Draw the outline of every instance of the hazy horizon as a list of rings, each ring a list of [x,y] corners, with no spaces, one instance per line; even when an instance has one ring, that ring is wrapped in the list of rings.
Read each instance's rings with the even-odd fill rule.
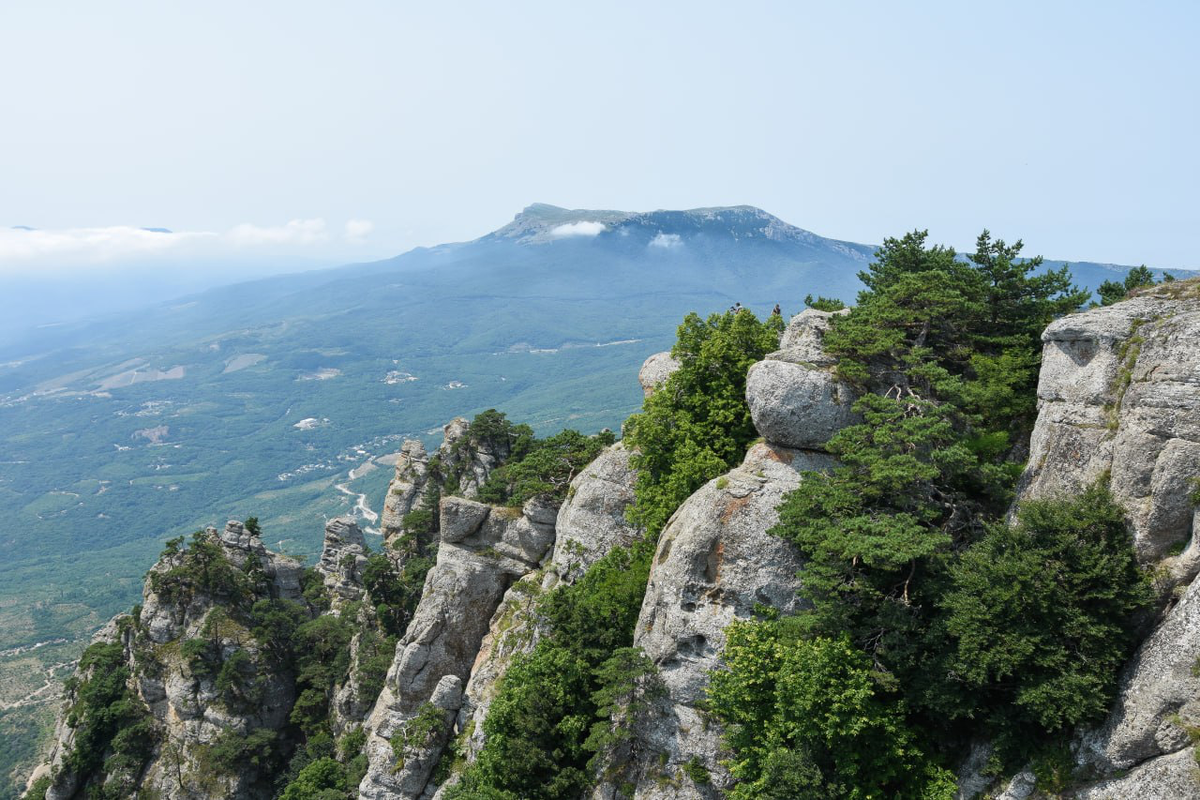
[[[1200,213],[1191,193],[1200,175],[1200,156],[1189,142],[1200,116],[1193,94],[1200,58],[1191,46],[1200,12],[1190,4],[1058,6],[1021,3],[987,8],[927,2],[917,12],[876,2],[851,6],[759,2],[732,9],[715,4],[610,4],[601,12],[531,2],[514,11],[479,2],[448,10],[364,1],[342,8],[277,3],[171,8],[130,3],[9,6],[0,11],[0,65],[19,78],[7,87],[8,120],[0,133],[0,275],[82,274],[129,264],[181,271],[232,266],[236,277],[383,258],[423,245],[468,240],[501,226],[528,203],[629,210],[751,204],[825,237],[869,243],[921,226],[937,241],[967,248],[983,226],[1049,257],[1174,268],[1196,267],[1188,236]],[[171,228],[171,243],[141,228]]]

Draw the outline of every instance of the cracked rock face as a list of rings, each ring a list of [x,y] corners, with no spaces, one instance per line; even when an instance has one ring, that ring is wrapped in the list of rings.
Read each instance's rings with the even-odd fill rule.
[[[1200,726],[1200,677],[1195,672],[1200,654],[1200,579],[1191,584],[1181,602],[1170,611],[1165,620],[1141,646],[1123,673],[1117,702],[1102,727],[1080,737],[1078,756],[1079,763],[1101,774],[1111,774],[1160,756],[1178,751],[1192,743],[1183,726]]]
[[[558,513],[556,527],[557,534],[552,563],[560,579],[573,583],[590,566],[617,546],[628,546],[640,535],[641,529],[626,521],[625,512],[633,504],[636,475],[630,464],[630,453],[620,442],[605,449],[573,481],[566,500]]]
[[[510,585],[538,566],[554,538],[554,524],[546,524],[547,510],[533,501],[522,511],[493,507],[460,497],[444,497],[440,506],[442,538],[436,563],[427,576],[422,597],[411,623],[399,643],[383,689],[366,724],[369,769],[360,786],[360,797],[375,800],[420,797],[445,744],[462,701],[461,687],[466,682],[494,614]],[[422,713],[429,714],[429,703],[444,715],[443,722],[417,750],[398,759],[395,742],[407,742]]]
[[[1194,747],[1187,747],[1176,752],[1153,759],[1137,766],[1124,775],[1088,785],[1074,792],[1072,796],[1080,800],[1127,800],[1139,798],[1143,800],[1193,800],[1200,797],[1200,781],[1197,777],[1197,763]]]
[[[122,790],[173,800],[218,796],[246,800],[262,796],[257,767],[246,763],[229,774],[213,775],[202,760],[203,746],[213,743],[223,731],[282,730],[295,701],[292,676],[273,671],[270,659],[248,630],[224,611],[226,600],[195,591],[173,600],[154,593],[152,576],[162,574],[183,563],[183,555],[167,555],[154,565],[143,587],[143,609],[137,621],[128,615],[118,615],[99,632],[92,642],[121,645],[131,676],[128,686],[146,706],[159,740],[144,769]],[[206,532],[234,567],[242,570],[253,559],[268,580],[256,590],[255,599],[300,598],[301,563],[265,549],[257,536],[247,532],[241,522],[231,521],[221,533],[211,527]],[[219,657],[222,664],[239,651],[248,657],[255,700],[250,704],[231,704],[218,688],[214,673],[197,669],[180,653],[182,642],[202,637],[214,643],[209,658]],[[74,746],[74,730],[66,725],[71,700],[58,720],[51,757],[55,777],[46,797],[63,800],[77,796],[79,777],[64,768],[64,759]]]
[[[465,756],[468,763],[476,758],[487,741],[482,726],[497,691],[499,681],[516,655],[531,652],[542,634],[535,615],[536,604],[541,595],[560,583],[570,584],[583,575],[590,566],[617,546],[629,546],[642,531],[625,520],[625,510],[633,501],[636,476],[629,463],[630,453],[618,442],[608,447],[573,480],[566,500],[557,513],[556,536],[550,568],[532,572],[510,587],[493,616],[472,670],[457,724],[460,731],[472,731],[465,743]]]
[[[428,454],[420,440],[404,440],[395,467],[395,472],[386,496],[380,521],[380,527],[386,543],[402,533],[402,522],[405,515],[420,507],[423,499],[422,494],[427,481]]]
[[[1039,414],[1031,440],[1029,465],[1019,485],[1020,499],[1072,495],[1109,472],[1114,496],[1127,511],[1140,559],[1154,561],[1191,536],[1194,506],[1190,498],[1193,480],[1200,474],[1200,298],[1191,295],[1195,286],[1175,298],[1168,284],[1147,295],[1062,318],[1051,324],[1043,334],[1044,350],[1038,390]]]
[[[643,733],[651,751],[666,753],[666,761],[631,765],[638,778],[635,798],[715,798],[732,783],[719,755],[720,728],[700,714],[709,672],[717,668],[728,623],[753,616],[756,605],[768,605],[788,614],[797,608],[799,558],[790,543],[766,533],[779,519],[776,509],[785,494],[799,485],[801,471],[830,469],[834,460],[826,455],[763,444],[752,446],[743,464],[723,477],[709,482],[684,502],[662,533],[633,641],[655,662],[667,688],[667,696],[659,705]],[[700,758],[712,779],[710,784],[695,784],[682,769],[694,756]],[[608,797],[612,787],[601,787],[595,797]]]
[[[653,391],[664,383],[680,366],[680,362],[672,356],[669,350],[651,355],[646,360],[639,371],[638,379],[645,396],[649,396]]]
[[[330,520],[325,527],[324,543],[322,553],[315,569],[322,574],[324,584],[330,592],[335,610],[349,602],[357,602],[363,598],[362,572],[366,565],[365,537],[353,517],[342,517]]]

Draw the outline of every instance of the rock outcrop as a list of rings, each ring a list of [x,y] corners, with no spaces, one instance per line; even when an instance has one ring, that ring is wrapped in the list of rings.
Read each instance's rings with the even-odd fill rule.
[[[1127,510],[1140,559],[1157,561],[1190,538],[1195,504],[1190,497],[1200,470],[1200,299],[1193,284],[1165,285],[1134,299],[1062,318],[1047,327],[1038,392],[1040,411],[1030,444],[1029,466],[1018,489],[1021,499],[1073,494],[1107,473],[1115,499]]]
[[[637,376],[645,396],[649,396],[653,391],[664,383],[680,366],[679,361],[673,357],[669,350],[649,356],[643,364]]]
[[[756,430],[769,442],[784,447],[799,449],[821,449],[833,435],[843,428],[862,421],[851,409],[857,397],[849,385],[837,378],[832,369],[833,360],[825,354],[821,346],[822,338],[834,313],[807,309],[792,319],[781,339],[781,348],[751,367],[747,376],[746,396]]]
[[[331,595],[335,614],[347,603],[357,602],[363,598],[362,571],[367,563],[365,537],[353,517],[342,517],[330,520],[325,527],[323,550],[315,569],[323,576],[324,585]]]
[[[618,442],[607,448],[572,481],[567,498],[557,513],[555,544],[547,567],[528,574],[509,589],[493,616],[471,672],[457,724],[458,731],[464,733],[463,754],[465,763],[473,762],[486,742],[483,724],[502,677],[516,655],[532,651],[544,632],[539,626],[535,611],[538,599],[547,591],[561,584],[572,584],[593,564],[617,546],[630,546],[642,533],[625,519],[625,510],[632,504],[636,474],[630,465],[630,453]]]
[[[436,563],[427,576],[420,604],[405,634],[396,647],[396,656],[367,724],[369,769],[360,786],[360,796],[372,800],[419,797],[452,731],[452,723],[461,707],[461,694],[493,616],[509,586],[538,567],[554,539],[553,512],[531,500],[522,511],[493,507],[464,498],[444,497],[439,508],[441,537]]]
[[[652,761],[629,765],[625,772],[636,785],[636,798],[716,798],[731,782],[719,756],[721,729],[701,714],[708,673],[718,667],[728,623],[753,617],[756,606],[769,606],[787,614],[797,608],[796,573],[801,565],[792,545],[767,533],[779,518],[776,509],[785,494],[800,484],[800,471],[828,469],[833,460],[827,455],[760,444],[752,447],[742,465],[698,490],[677,511],[661,535],[633,641],[655,662],[668,692],[648,718],[645,729],[639,733],[655,756]],[[694,782],[696,758],[708,773],[708,783]],[[595,797],[616,797],[612,786],[602,786]]]
[[[422,506],[424,498],[423,494],[428,478],[428,454],[423,444],[417,440],[405,440],[397,458],[394,475],[385,498],[379,525],[386,543],[402,533],[402,525],[405,515]]]
[[[92,644],[115,648],[120,667],[128,671],[128,703],[146,718],[141,744],[147,760],[134,773],[123,769],[106,773],[104,785],[121,796],[152,795],[170,800],[202,796],[244,799],[263,797],[270,779],[250,763],[214,768],[207,751],[224,736],[241,736],[256,731],[278,732],[285,726],[295,698],[292,677],[275,671],[261,643],[226,609],[234,599],[228,592],[250,592],[238,601],[247,604],[260,599],[299,599],[301,563],[265,549],[258,537],[240,523],[231,521],[221,533],[212,528],[197,536],[189,550],[168,550],[147,575],[139,616],[120,615],[98,633]],[[69,693],[58,724],[50,759],[52,780],[46,796],[57,800],[75,797],[89,777],[71,769],[78,723],[74,721],[78,687]],[[216,679],[218,668],[236,658],[241,659],[240,686],[221,686]],[[84,686],[97,677],[94,668],[80,667],[76,686]]]
[[[1111,774],[1159,756],[1179,751],[1192,743],[1188,729],[1200,730],[1200,676],[1196,668],[1200,661],[1200,581],[1195,581],[1157,629],[1141,646],[1122,675],[1118,700],[1104,724],[1097,730],[1086,732],[1081,738],[1078,749],[1080,762],[1097,774]]]
[[[1195,672],[1200,654],[1200,547],[1193,538],[1197,513],[1193,492],[1200,469],[1200,290],[1194,283],[1163,284],[1124,302],[1068,316],[1053,322],[1043,334],[1043,362],[1038,386],[1039,413],[1031,439],[1029,464],[1018,486],[1018,501],[1073,495],[1097,480],[1107,479],[1113,495],[1126,511],[1138,556],[1157,571],[1158,580],[1179,585],[1175,602],[1121,673],[1118,698],[1104,723],[1080,732],[1073,743],[1078,775],[1092,781],[1073,791],[1071,796],[1087,798],[1200,798],[1200,788],[1191,733],[1200,730],[1200,681]],[[1026,790],[1010,786],[1005,796],[1028,797],[1034,794],[1031,776]]]
[[[781,338],[779,350],[768,355],[769,359],[778,360],[821,367],[828,367],[836,364],[836,359],[829,355],[824,348],[824,336],[830,325],[833,317],[847,314],[848,310],[829,312],[808,308],[791,318]]]

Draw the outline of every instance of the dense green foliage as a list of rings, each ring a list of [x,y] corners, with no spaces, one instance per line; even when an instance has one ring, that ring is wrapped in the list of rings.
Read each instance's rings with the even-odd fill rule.
[[[940,601],[950,645],[946,672],[971,700],[949,704],[948,712],[985,716],[1009,746],[1019,750],[1022,743],[1045,732],[1062,732],[1081,722],[1100,717],[1112,702],[1118,669],[1136,642],[1133,620],[1151,603],[1152,591],[1132,552],[1123,512],[1105,488],[1097,485],[1075,498],[1059,501],[1032,501],[1022,504],[1017,525],[991,524],[982,540],[966,551],[951,571],[952,587]],[[943,698],[955,697],[954,691],[944,690]]]
[[[129,782],[136,777],[155,744],[155,736],[148,713],[141,701],[128,685],[131,674],[125,660],[125,647],[120,642],[111,644],[95,643],[85,650],[78,667],[84,679],[68,689],[74,692],[67,723],[75,732],[73,747],[63,760],[63,766],[80,776],[82,784],[93,778],[108,776],[109,780],[104,786],[94,785],[93,792],[99,800],[121,797]]]
[[[1000,755],[1012,765],[1078,722],[1095,718],[1110,700],[1117,668],[1132,647],[1131,620],[1149,599],[1120,512],[1100,486],[1079,500],[1028,504],[1014,529],[1002,523],[1032,423],[1041,331],[1050,320],[1081,305],[1088,295],[1073,288],[1065,269],[1035,274],[1039,259],[1020,260],[1021,243],[1009,246],[984,232],[965,261],[949,248],[927,246],[923,231],[886,241],[862,279],[867,288],[849,313],[832,319],[824,346],[839,359],[837,371],[862,393],[855,406],[864,422],[841,430],[826,446],[840,464],[828,473],[809,473],[783,503],[774,533],[796,543],[806,563],[799,576],[809,607],[795,617],[734,628],[724,670],[713,675],[713,707],[729,723],[736,769],[751,796],[767,785],[791,785],[798,796],[942,796],[948,783],[930,758],[948,758],[978,725],[1002,742]],[[847,699],[842,717],[832,697]],[[824,695],[821,715],[813,704]]]
[[[723,660],[729,668],[713,673],[708,693],[711,711],[728,726],[727,740],[736,755],[729,768],[739,782],[729,797],[733,800],[801,798],[953,798],[955,787],[953,776],[932,764],[906,720],[903,700],[885,687],[868,656],[845,639],[797,638],[789,627],[773,621],[736,622],[728,628]]]
[[[594,436],[586,436],[574,430],[567,429],[550,437],[529,442],[519,454],[493,472],[479,492],[478,499],[483,502],[519,506],[528,500],[537,497],[561,502],[565,497],[570,483],[580,470],[592,461],[602,449],[615,441],[615,437],[610,431]]]
[[[748,310],[711,315],[705,320],[692,312],[679,327],[672,355],[681,364],[663,385],[646,398],[642,411],[630,417],[625,426],[625,441],[634,453],[630,463],[638,470],[635,505],[630,510],[630,519],[642,525],[652,536],[657,535],[676,508],[699,487],[742,461],[747,445],[757,437],[745,399],[746,372],[752,364],[777,347],[784,323],[778,315],[761,322]]]
[[[885,241],[869,270],[860,276],[867,287],[850,313],[833,319],[824,343],[839,358],[838,372],[865,392],[855,406],[865,422],[840,431],[826,446],[842,464],[829,474],[810,474],[782,505],[780,522],[773,532],[796,543],[805,557],[804,593],[814,606],[805,619],[813,633],[836,637],[846,632],[883,667],[904,680],[922,673],[920,654],[934,599],[942,590],[945,556],[977,537],[984,519],[1002,512],[1021,464],[1012,437],[1023,437],[1031,423],[1040,331],[1052,317],[1078,306],[1086,295],[1073,290],[1064,271],[1029,276],[1038,260],[1019,261],[1020,245],[991,239],[985,230],[968,262],[961,261],[951,248],[927,247],[924,232]]]
[[[1102,306],[1108,306],[1125,299],[1134,290],[1151,286],[1156,283],[1152,273],[1144,264],[1130,270],[1122,281],[1106,280],[1099,285],[1097,292]],[[1162,277],[1162,282],[1171,282],[1176,279],[1169,273],[1163,272]]]

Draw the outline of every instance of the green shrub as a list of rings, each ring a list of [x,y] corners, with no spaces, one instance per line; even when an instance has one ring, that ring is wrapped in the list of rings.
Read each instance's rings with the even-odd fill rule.
[[[907,726],[903,700],[887,689],[867,656],[846,639],[800,639],[789,636],[779,622],[735,622],[727,630],[727,642],[722,659],[727,668],[712,673],[707,697],[711,712],[727,726],[726,739],[735,754],[729,768],[739,782],[729,796],[735,800],[769,797],[866,798],[953,798],[954,777],[932,763],[922,750],[917,734]]]
[[[954,710],[960,715],[985,716],[996,733],[1021,754],[1030,742],[1044,740],[1048,734],[1065,732],[1079,723],[1102,718],[1114,698],[1119,669],[1136,644],[1135,616],[1149,606],[1152,594],[1147,577],[1136,562],[1122,510],[1103,486],[1096,486],[1069,500],[1029,501],[1021,505],[1017,525],[991,524],[982,540],[967,551],[951,571],[952,587],[941,602],[951,646],[947,669],[969,692],[974,702]]]
[[[512,459],[491,473],[487,482],[479,491],[479,498],[482,502],[519,506],[535,496],[561,502],[566,497],[569,485],[573,478],[596,457],[603,448],[613,443],[614,438],[611,432],[594,436],[586,436],[576,431],[568,429],[545,439],[535,440],[527,445],[527,451],[520,458]]]
[[[119,772],[137,774],[153,749],[157,733],[153,728],[146,707],[128,685],[131,675],[125,659],[124,646],[119,643],[107,644],[98,643],[88,646],[80,660],[77,672],[88,676],[78,682],[68,721],[74,728],[74,746],[64,760],[65,767],[80,776],[81,783]]]
[[[274,731],[263,728],[257,728],[244,735],[232,729],[223,730],[205,750],[204,764],[219,774],[231,775],[244,771],[249,767],[253,767],[261,774],[267,773],[278,763],[278,734]]]

